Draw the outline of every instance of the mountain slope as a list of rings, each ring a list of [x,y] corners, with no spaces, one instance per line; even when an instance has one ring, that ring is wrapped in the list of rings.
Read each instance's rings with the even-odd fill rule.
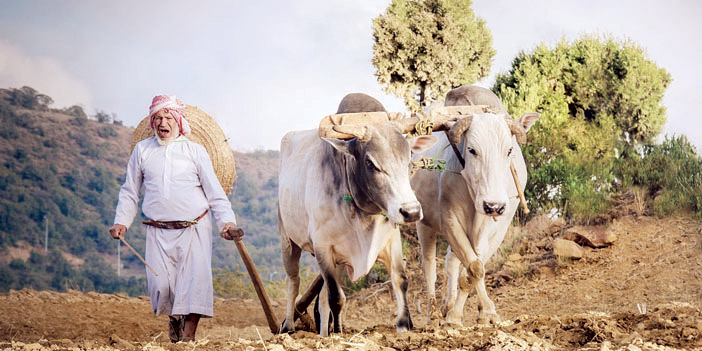
[[[119,291],[135,293],[145,285],[137,279],[129,288],[124,286],[128,280],[117,278],[117,243],[107,232],[113,221],[119,188],[123,182],[134,129],[98,116],[94,120],[87,117],[79,106],[59,110],[50,108],[36,91],[26,87],[21,89],[0,89],[0,274],[0,292],[24,287],[64,290],[68,288],[108,292]],[[276,212],[278,153],[274,151],[235,154],[238,176],[231,199],[240,225],[248,231],[245,242],[260,271],[281,271]],[[215,236],[213,266],[232,269],[241,264],[233,244]],[[144,276],[144,267],[135,256],[121,247],[121,274],[138,278]],[[143,253],[145,230],[139,222],[145,218],[136,218],[126,237],[132,246]],[[47,230],[49,254],[43,254]]]

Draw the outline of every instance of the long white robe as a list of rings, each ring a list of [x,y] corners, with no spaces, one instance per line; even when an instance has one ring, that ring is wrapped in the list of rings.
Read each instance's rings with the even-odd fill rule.
[[[143,183],[145,189],[142,211],[146,217],[156,221],[174,221],[193,220],[209,209],[220,232],[226,222],[236,222],[231,206],[215,174],[209,156],[204,147],[181,136],[167,145],[160,145],[155,136],[137,143],[129,159],[125,181],[120,190],[115,222],[130,227],[138,211],[139,193]],[[212,222],[209,213],[195,225],[184,229],[161,229],[147,225],[145,257],[147,263],[159,274],[155,277],[150,270],[146,270],[147,281],[154,315],[184,315],[195,313],[209,317],[213,316],[213,293],[211,269],[212,237]]]

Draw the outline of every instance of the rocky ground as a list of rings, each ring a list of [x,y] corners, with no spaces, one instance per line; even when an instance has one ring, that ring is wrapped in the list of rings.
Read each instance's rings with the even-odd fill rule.
[[[477,299],[473,296],[467,301],[462,328],[447,328],[438,323],[429,323],[425,317],[423,282],[416,250],[407,255],[410,284],[409,300],[416,329],[410,332],[397,334],[394,328],[394,303],[388,283],[380,283],[348,297],[344,333],[325,338],[304,330],[291,335],[272,335],[257,300],[215,299],[215,317],[201,321],[197,342],[172,344],[168,340],[165,317],[152,317],[147,298],[70,291],[66,293],[24,290],[0,295],[0,350],[304,350],[308,349],[361,350],[671,350],[702,349],[702,221],[686,216],[664,218],[625,216],[598,227],[576,228],[579,234],[567,234],[569,226],[540,217],[521,228],[513,228],[498,255],[488,266],[488,292],[496,304],[503,321],[497,325],[477,325]],[[558,238],[580,242],[572,258],[553,255]],[[278,319],[283,319],[285,300],[273,300]],[[438,291],[443,294],[443,279],[440,275]]]

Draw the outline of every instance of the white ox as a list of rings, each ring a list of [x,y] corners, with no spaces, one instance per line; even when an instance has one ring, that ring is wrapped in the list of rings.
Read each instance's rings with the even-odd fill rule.
[[[494,304],[487,295],[484,278],[485,273],[484,264],[495,253],[502,241],[519,204],[517,189],[510,170],[510,162],[514,163],[518,175],[520,189],[524,189],[527,178],[526,166],[518,142],[524,143],[527,131],[540,116],[536,113],[526,113],[516,121],[508,115],[498,97],[488,89],[475,86],[464,86],[454,89],[447,94],[445,106],[472,105],[489,105],[496,113],[477,114],[461,119],[452,126],[448,138],[443,137],[433,147],[417,157],[438,155],[437,158],[447,160],[447,169],[461,172],[432,172],[421,170],[412,179],[412,185],[424,211],[424,218],[416,225],[422,252],[422,262],[429,302],[428,307],[429,319],[435,311],[436,253],[436,235],[442,233],[450,245],[446,260],[448,281],[446,294],[441,310],[448,324],[461,325],[464,303],[470,289],[476,287],[479,303],[478,323],[495,322],[499,320]],[[463,169],[448,140],[455,144],[465,160]],[[457,297],[461,264],[469,269],[461,269],[460,293]]]
[[[290,132],[281,141],[279,184],[279,227],[281,238],[283,260],[287,275],[287,309],[281,332],[292,332],[294,328],[294,308],[299,289],[299,261],[302,249],[311,253],[315,256],[325,284],[319,299],[321,321],[319,333],[327,337],[330,312],[333,323],[333,332],[342,332],[341,312],[346,299],[338,281],[344,267],[354,282],[367,273],[378,259],[385,265],[390,274],[397,303],[397,330],[401,332],[413,328],[406,298],[407,284],[403,259],[400,233],[396,224],[414,222],[422,218],[421,207],[411,188],[408,171],[411,150],[418,153],[436,143],[436,137],[429,136],[406,139],[395,124],[389,122],[383,124],[360,126],[335,126],[335,131],[354,136],[351,140],[320,138],[317,130]],[[338,113],[385,111],[382,104],[366,94],[349,94],[340,103]]]

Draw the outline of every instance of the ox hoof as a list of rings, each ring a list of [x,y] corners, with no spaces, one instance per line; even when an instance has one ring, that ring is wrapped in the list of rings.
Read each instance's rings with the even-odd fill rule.
[[[432,319],[427,322],[426,327],[433,327],[435,328],[443,326],[445,322],[441,319]]]
[[[500,322],[500,318],[498,314],[494,313],[481,313],[478,318],[477,321],[478,324],[496,324]]]
[[[449,313],[453,307],[453,303],[448,304],[442,305],[440,309],[441,317],[447,317]]]
[[[403,333],[407,331],[409,331],[413,329],[413,323],[410,316],[408,315],[397,321],[396,329],[398,333]]]
[[[444,317],[443,313],[441,313],[439,308],[435,307],[433,307],[429,312],[427,316],[429,321],[434,320],[442,319]]]
[[[447,319],[445,323],[445,326],[451,328],[462,328],[463,326],[463,324],[461,320]]]
[[[458,313],[457,313],[452,310],[447,313],[446,318],[446,323],[454,327],[461,327],[463,326],[462,319],[462,314]]]
[[[281,326],[279,330],[279,333],[282,334],[291,334],[295,332],[294,326],[292,327],[288,327],[287,324],[287,320],[285,320]]]
[[[441,327],[444,329],[451,329],[462,328],[463,326],[462,321],[453,319],[446,319],[441,322]]]

